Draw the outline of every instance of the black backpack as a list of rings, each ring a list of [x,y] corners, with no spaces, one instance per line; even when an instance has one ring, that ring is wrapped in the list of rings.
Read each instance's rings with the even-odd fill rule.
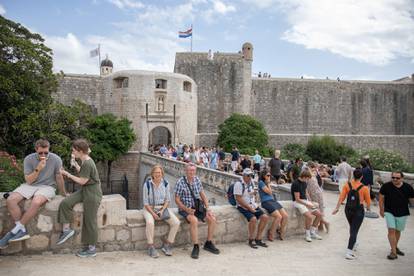
[[[347,211],[353,212],[360,208],[361,203],[360,205],[359,190],[365,185],[361,184],[357,189],[353,189],[351,184],[352,183],[348,182],[348,185],[350,189],[347,196],[347,201],[345,207]]]

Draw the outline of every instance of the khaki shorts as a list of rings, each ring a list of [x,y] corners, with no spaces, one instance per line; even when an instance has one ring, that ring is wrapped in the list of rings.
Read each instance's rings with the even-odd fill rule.
[[[24,198],[29,199],[35,196],[40,195],[45,196],[49,202],[54,196],[55,198],[55,193],[56,189],[55,188],[51,186],[45,185],[34,186],[26,184],[22,184],[17,188],[12,192],[14,192],[18,193],[24,197]]]
[[[294,207],[299,211],[301,215],[305,214],[305,213],[310,211],[311,213],[317,210],[318,210],[319,204],[315,202],[312,202],[312,204],[316,207],[314,208],[309,208],[306,206],[300,203],[297,203],[296,201],[294,202],[293,203]]]

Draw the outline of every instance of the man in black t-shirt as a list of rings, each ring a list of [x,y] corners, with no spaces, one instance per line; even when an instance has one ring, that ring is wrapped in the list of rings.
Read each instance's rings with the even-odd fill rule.
[[[402,231],[404,230],[407,218],[410,215],[408,205],[409,201],[414,204],[414,189],[408,184],[403,182],[403,178],[404,176],[402,172],[393,172],[391,175],[391,182],[387,182],[381,187],[379,197],[379,205],[381,217],[385,217],[388,230],[388,238],[391,248],[391,253],[386,257],[391,260],[397,259],[398,255],[402,256],[406,255],[398,248],[398,243]]]
[[[232,166],[232,171],[234,172],[236,171],[239,164],[240,154],[236,146],[235,147],[234,145],[231,153],[232,157],[231,168]]]
[[[323,238],[317,234],[317,229],[320,221],[322,217],[321,213],[318,208],[319,207],[316,202],[312,202],[308,199],[309,197],[307,191],[307,182],[312,178],[311,172],[307,169],[301,172],[298,178],[292,183],[291,188],[291,193],[292,197],[293,205],[305,218],[305,240],[308,242],[312,242],[312,238],[313,239],[321,240]]]

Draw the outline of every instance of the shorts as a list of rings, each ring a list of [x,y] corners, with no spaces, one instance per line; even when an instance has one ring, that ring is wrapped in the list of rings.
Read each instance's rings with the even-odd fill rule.
[[[263,214],[264,216],[264,212],[258,207],[255,209],[255,213],[253,213],[239,206],[236,208],[238,209],[240,213],[242,213],[247,220],[249,222],[254,215],[258,220]]]
[[[281,177],[281,175],[272,175],[272,176],[276,181],[277,183]]]
[[[318,204],[314,202],[311,203],[313,203],[315,207],[313,208],[309,208],[306,206],[300,203],[298,203],[295,201],[294,200],[293,204],[295,208],[299,211],[301,215],[305,214],[307,212],[311,212],[311,213],[317,210],[318,210]]]
[[[45,196],[49,202],[56,194],[55,195],[56,190],[54,187],[46,185],[34,185],[34,186],[26,184],[22,184],[13,191],[13,192],[18,193],[24,197],[24,198],[29,199],[35,196],[40,195]]]
[[[253,169],[257,171],[260,171],[260,163],[256,163],[253,165]]]
[[[392,229],[394,229],[401,232],[402,231],[405,229],[406,222],[407,218],[407,216],[397,217],[395,217],[392,213],[386,212],[385,211],[384,216],[386,220],[387,228]]]
[[[187,220],[187,217],[189,214],[183,210],[179,209],[178,212],[186,221],[187,223],[191,223]],[[197,217],[198,221],[204,222],[201,218]]]
[[[277,210],[279,210],[283,208],[283,206],[278,202],[274,200],[269,200],[261,203],[262,207],[270,214]]]

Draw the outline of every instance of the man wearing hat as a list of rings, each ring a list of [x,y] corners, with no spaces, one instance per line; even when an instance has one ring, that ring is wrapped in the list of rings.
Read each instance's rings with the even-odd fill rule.
[[[235,197],[237,204],[237,208],[242,215],[246,218],[248,222],[248,226],[249,246],[255,249],[259,248],[257,246],[268,247],[262,240],[263,232],[269,218],[259,207],[255,202],[255,198],[256,192],[252,180],[254,173],[250,168],[245,168],[242,173],[242,180],[235,183],[233,193]],[[254,239],[254,235],[256,230],[256,223],[258,219],[259,221],[256,237]]]

